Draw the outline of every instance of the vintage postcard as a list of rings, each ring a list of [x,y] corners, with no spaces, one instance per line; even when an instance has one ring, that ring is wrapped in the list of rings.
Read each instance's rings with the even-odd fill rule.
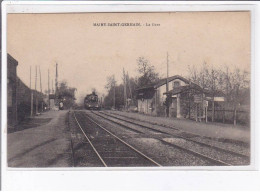
[[[223,11],[221,12],[173,12],[139,13],[57,13],[49,14],[39,13],[19,14],[15,13],[7,14],[7,105],[7,159],[8,167],[36,168],[41,167],[178,167],[189,166],[250,166],[250,96],[251,52],[251,11]]]
[[[257,70],[256,65],[259,60],[256,34],[259,30],[256,17],[258,11],[253,4],[243,5],[226,3],[210,5],[194,3],[188,4],[165,2],[22,2],[2,2],[1,101],[1,181],[4,190],[23,189],[62,189],[66,190],[83,189],[93,190],[100,189],[122,190],[129,189],[156,190],[167,189],[203,190],[211,188],[259,188],[255,182],[259,178],[258,152],[259,134],[257,128]]]

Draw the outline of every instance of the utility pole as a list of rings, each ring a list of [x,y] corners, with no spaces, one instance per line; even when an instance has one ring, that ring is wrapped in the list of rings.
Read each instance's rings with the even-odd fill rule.
[[[30,84],[31,98],[31,118],[33,115],[33,93],[31,81],[31,65],[30,67]]]
[[[53,82],[53,78],[52,81],[52,94],[54,94]]]
[[[48,70],[48,107],[50,110],[50,93],[49,80],[49,68]]]
[[[56,69],[55,84],[55,103],[58,107],[58,65],[56,62]]]
[[[40,87],[41,95],[43,95],[42,91],[42,87],[41,76],[41,70],[39,65],[39,69],[40,83]],[[41,104],[41,110],[43,113],[43,99],[42,97]]]
[[[42,93],[42,87],[41,76],[41,72],[40,67],[39,65],[39,70],[40,82],[40,90]]]
[[[38,103],[37,90],[37,65],[36,67],[36,72],[35,81],[35,85],[36,99],[36,116],[38,113]]]
[[[167,71],[166,84],[166,92],[168,92],[169,91],[168,84],[169,71],[168,68],[169,70],[168,57],[168,51],[167,53]]]
[[[56,62],[56,70],[55,83],[55,94],[58,95],[58,65]]]
[[[124,86],[124,105],[125,111],[127,108],[127,99],[126,86],[126,76],[124,68],[123,67],[123,72]]]
[[[115,97],[115,82],[114,85],[114,110],[116,106],[115,105],[115,100],[116,102]]]
[[[128,72],[127,73],[127,80],[129,88],[130,99],[132,100],[132,95],[131,82],[130,83]]]
[[[168,54],[168,53],[167,51],[167,70],[166,85],[166,94],[167,92],[166,99],[166,117],[169,117],[169,99],[168,94],[169,88],[168,84],[169,70]]]
[[[116,107],[116,98],[115,100],[116,97],[115,92],[116,94],[116,89],[115,80],[115,76],[113,74],[113,80],[114,94],[114,110]]]

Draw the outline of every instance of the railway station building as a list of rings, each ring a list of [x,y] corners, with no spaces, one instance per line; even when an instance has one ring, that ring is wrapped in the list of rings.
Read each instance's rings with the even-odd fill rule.
[[[207,90],[202,88],[198,85],[179,75],[176,75],[168,78],[168,93],[166,90],[166,78],[160,80],[156,83],[148,86],[137,89],[138,112],[141,113],[156,116],[167,116],[166,109],[166,105],[168,102],[169,112],[169,117],[183,118],[187,118],[197,120],[206,119],[208,107],[214,103],[211,102],[218,102],[218,105],[223,105],[224,100],[225,102],[224,94],[220,93],[216,93],[212,99],[212,94]]]
[[[162,115],[161,116],[165,114],[165,106],[164,104],[166,100],[167,95],[163,95],[166,93],[166,78],[164,78],[155,83],[148,86],[137,89],[138,112],[151,115],[158,116]],[[186,79],[181,76],[177,75],[173,76],[168,78],[168,84],[169,90],[170,90],[177,87],[190,85],[189,84],[189,80]]]

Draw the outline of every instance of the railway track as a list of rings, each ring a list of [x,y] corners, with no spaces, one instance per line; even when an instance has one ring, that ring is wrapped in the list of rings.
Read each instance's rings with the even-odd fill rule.
[[[107,116],[109,116],[119,120],[143,127],[153,131],[155,131],[155,130],[162,133],[167,134],[172,136],[181,138],[186,140],[189,141],[199,144],[203,146],[208,146],[214,149],[215,149],[228,153],[244,158],[248,158],[251,156],[239,153],[226,149],[224,149],[220,147],[209,144],[194,140],[191,139],[186,137],[185,136],[198,136],[198,135],[188,132],[188,133],[186,132],[178,134],[174,133],[168,133],[161,130],[155,129],[142,124],[138,124],[137,122],[141,122],[139,120],[137,121],[133,119],[129,118],[126,117],[126,116],[117,115],[120,116],[120,117],[118,117],[102,112],[98,112]],[[173,127],[169,127],[170,129],[174,129],[174,131],[176,131],[180,132],[181,130],[177,128]],[[167,128],[168,127],[157,125],[161,127]],[[128,119],[125,119],[119,118],[122,117],[126,118]],[[184,134],[184,136],[183,135],[180,134]]]
[[[113,112],[108,114],[112,115],[111,114],[121,117],[122,117],[129,120],[129,119],[133,121],[134,122],[145,122],[152,125],[160,127],[168,128],[169,129],[173,129],[175,131],[180,131],[181,129],[168,125],[164,124],[160,124],[150,121],[146,121],[139,119],[130,117],[123,115]],[[220,138],[220,139],[206,137],[212,140],[219,141],[228,141],[235,142],[233,141],[235,140],[226,139],[224,140]],[[239,143],[243,144],[244,147],[249,147],[251,146],[247,143],[238,141],[235,141],[236,143],[240,142]],[[198,136],[194,133],[190,132],[184,132],[192,136],[193,135]],[[101,112],[101,113],[105,113],[106,114],[105,112]]]
[[[160,164],[134,147],[129,144],[113,133],[108,130],[104,127],[99,124],[83,112],[77,111],[73,112],[73,116],[79,128],[90,145],[95,154],[98,161],[102,163],[104,167],[135,166],[133,167],[144,166],[162,166]]]
[[[94,114],[104,119],[106,119],[116,124],[117,122],[121,126],[125,127],[132,130],[131,127],[128,126],[111,119],[110,118],[116,119],[136,126],[145,128],[145,129],[158,132],[163,134],[167,134],[171,136],[171,137],[178,138],[184,140],[185,140],[185,144],[179,145],[170,141],[170,142],[160,138],[156,139],[162,142],[162,143],[182,150],[194,155],[202,158],[207,159],[212,162],[216,165],[225,165],[229,166],[236,165],[244,165],[242,164],[248,165],[250,162],[250,157],[239,153],[228,150],[215,146],[194,140],[184,137],[180,135],[167,133],[167,132],[152,128],[139,123],[138,123],[107,114],[102,112],[98,113],[92,112]],[[138,131],[142,134],[143,132]],[[213,153],[215,153],[215,157],[214,155]],[[195,147],[193,146],[196,145]]]

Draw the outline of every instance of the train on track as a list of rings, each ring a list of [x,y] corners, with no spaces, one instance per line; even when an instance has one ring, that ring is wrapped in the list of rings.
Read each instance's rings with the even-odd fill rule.
[[[101,104],[99,100],[98,96],[95,92],[91,92],[93,93],[87,95],[84,100],[84,105],[85,109],[92,110],[100,110],[101,108]]]

